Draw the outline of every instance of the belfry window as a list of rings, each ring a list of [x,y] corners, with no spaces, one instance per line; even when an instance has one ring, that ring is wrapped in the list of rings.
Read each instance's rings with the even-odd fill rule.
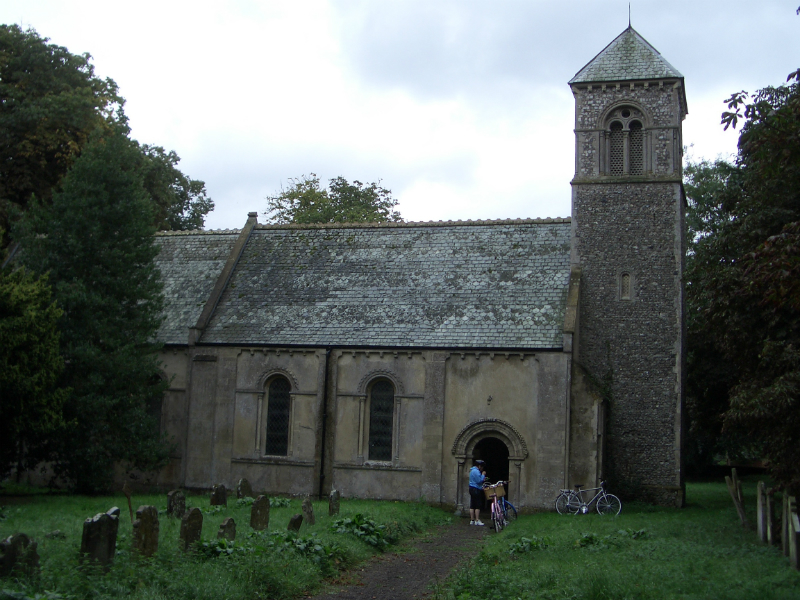
[[[391,382],[383,379],[375,382],[370,389],[369,422],[368,447],[368,460],[390,461],[392,457],[392,441],[394,414],[394,387]]]
[[[280,376],[274,378],[269,385],[268,392],[266,423],[265,455],[288,456],[289,429],[290,423],[290,382],[284,377]]]
[[[608,118],[605,134],[605,156],[603,173],[611,176],[642,175],[645,171],[646,156],[645,145],[645,132],[643,126],[643,116],[641,112],[632,108],[623,107],[614,110]]]

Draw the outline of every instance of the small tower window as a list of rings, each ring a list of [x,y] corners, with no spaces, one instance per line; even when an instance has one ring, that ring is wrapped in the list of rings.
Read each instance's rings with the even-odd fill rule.
[[[620,278],[620,300],[631,300],[631,277],[629,273],[623,273]]]

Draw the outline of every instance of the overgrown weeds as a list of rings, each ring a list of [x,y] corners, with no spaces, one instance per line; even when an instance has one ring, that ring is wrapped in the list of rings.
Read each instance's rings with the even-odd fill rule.
[[[800,573],[792,570],[779,550],[759,543],[754,533],[741,527],[724,483],[689,484],[687,494],[689,506],[683,510],[628,503],[619,517],[611,518],[595,514],[563,516],[551,513],[522,516],[498,535],[490,535],[478,556],[459,568],[444,582],[438,583],[434,590],[435,600],[474,600],[488,598],[555,600],[571,599],[658,600],[666,598],[697,599],[717,598],[749,600],[753,598],[794,599],[800,597]],[[750,510],[755,508],[755,481],[745,482],[746,501]]]
[[[19,531],[24,532],[38,542],[41,565],[40,575],[32,579],[21,576],[0,580],[0,599],[102,600],[116,598],[171,600],[208,599],[245,600],[294,598],[314,591],[328,578],[386,548],[413,532],[450,521],[450,517],[443,511],[415,503],[342,500],[340,516],[333,518],[327,516],[327,502],[315,502],[316,525],[303,524],[301,532],[288,532],[286,526],[292,514],[300,512],[300,500],[285,498],[271,498],[270,525],[268,530],[254,531],[248,526],[252,500],[229,501],[229,506],[210,506],[207,496],[187,496],[187,504],[202,509],[204,519],[202,540],[188,554],[179,549],[180,520],[165,516],[166,495],[134,497],[134,506],[150,504],[160,509],[159,550],[153,558],[143,559],[131,553],[131,525],[127,510],[122,511],[115,560],[107,573],[95,565],[81,562],[78,557],[83,520],[126,502],[123,497],[48,496],[40,495],[31,498],[29,503],[4,508],[5,519],[0,521],[0,538]],[[237,524],[237,539],[232,542],[215,538],[220,522],[232,516]],[[47,536],[59,529],[65,536]]]

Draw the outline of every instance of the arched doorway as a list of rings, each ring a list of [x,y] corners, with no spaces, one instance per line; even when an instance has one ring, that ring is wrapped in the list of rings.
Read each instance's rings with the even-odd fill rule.
[[[487,437],[480,440],[475,446],[472,453],[473,460],[479,459],[484,461],[489,481],[494,482],[500,480],[509,481],[509,451],[507,446],[499,439],[495,437]]]
[[[487,462],[487,471],[491,480],[503,479],[510,481],[509,494],[523,503],[524,499],[523,489],[525,484],[522,480],[522,466],[528,456],[527,444],[519,432],[510,424],[499,419],[490,418],[475,421],[463,428],[456,437],[451,451],[456,461],[456,512],[462,514],[465,503],[468,499],[467,478],[473,459],[480,459]]]

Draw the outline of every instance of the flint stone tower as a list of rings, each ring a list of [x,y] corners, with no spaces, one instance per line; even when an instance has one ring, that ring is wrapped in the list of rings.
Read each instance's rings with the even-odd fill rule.
[[[684,250],[684,197],[682,183],[682,122],[688,112],[682,75],[630,26],[569,81],[575,100],[576,163],[572,189],[572,262],[581,272],[578,365],[603,389],[606,401],[605,474],[615,492],[662,504],[682,505],[684,501],[681,448],[685,342],[682,277]]]

